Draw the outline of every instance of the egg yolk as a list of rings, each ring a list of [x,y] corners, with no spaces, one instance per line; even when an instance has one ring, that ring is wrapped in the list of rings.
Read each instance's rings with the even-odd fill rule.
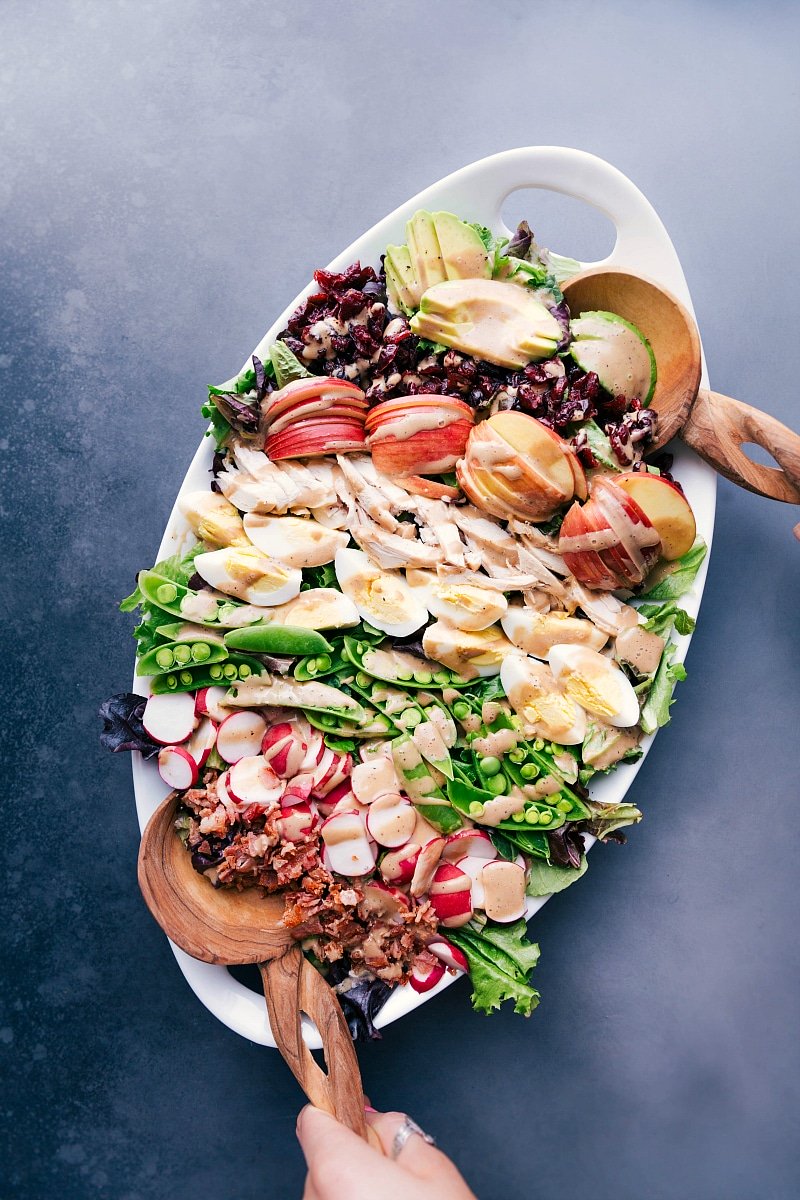
[[[366,609],[371,611],[383,621],[401,621],[407,618],[407,597],[401,586],[391,576],[377,575],[373,577],[359,579],[353,589],[353,599],[355,603]]]
[[[616,715],[619,705],[609,700],[605,692],[613,688],[613,680],[602,680],[594,681],[584,675],[573,673],[562,683],[565,692],[586,710],[596,715],[610,717]]]

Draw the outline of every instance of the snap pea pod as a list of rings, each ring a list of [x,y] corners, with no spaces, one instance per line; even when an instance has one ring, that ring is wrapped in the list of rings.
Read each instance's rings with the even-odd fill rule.
[[[171,642],[183,642],[199,640],[220,646],[224,645],[222,632],[208,627],[204,627],[191,622],[176,622],[161,625],[156,628],[156,633],[165,640]]]
[[[564,814],[538,801],[526,801],[523,809],[512,818],[490,823],[487,828],[510,832],[533,827],[550,830],[558,828],[566,822]],[[477,787],[463,777],[449,782],[447,786],[447,797],[456,810],[479,824],[487,806],[499,797],[496,793]]]
[[[335,716],[331,713],[318,713],[311,710],[304,710],[304,715],[311,725],[327,734],[334,734],[343,738],[360,739],[392,736],[395,732],[389,720],[375,709],[366,708],[363,722],[355,723]]]
[[[242,611],[252,608],[231,599],[223,600],[209,593],[200,593],[152,571],[141,571],[138,577],[138,586],[144,597],[150,604],[173,616],[205,626],[239,627],[242,623]],[[271,617],[268,611],[262,614],[253,609],[253,617],[243,623],[250,625],[269,621]]]
[[[209,686],[226,686],[264,675],[263,679],[269,679],[262,664],[256,659],[238,655],[230,655],[225,661],[184,668],[152,677],[151,690],[153,694],[162,694],[170,692],[195,691]]]
[[[432,775],[418,748],[408,734],[403,734],[392,741],[392,752],[393,760],[404,790],[420,813],[428,822],[445,835],[452,833],[463,825],[461,818],[442,791]]]
[[[390,723],[395,735],[406,731],[410,734],[422,756],[448,778],[452,778],[453,771],[449,753],[435,724],[416,699],[401,689],[389,686],[362,672],[357,672],[349,686],[382,713]]]
[[[266,674],[262,678],[249,680],[240,686],[234,683],[228,694],[230,703],[238,707],[290,707],[321,713],[329,713],[337,718],[359,723],[365,714],[362,705],[343,690],[317,681],[305,682],[297,681],[288,676],[274,679]]]
[[[289,656],[319,654],[323,654],[333,649],[330,643],[317,631],[301,627],[273,624],[261,624],[252,626],[232,629],[224,635],[225,646],[229,648],[253,653]]]
[[[405,688],[415,688],[420,687],[438,689],[447,686],[462,686],[466,683],[442,665],[406,651],[394,650],[389,646],[374,646],[350,636],[345,636],[343,640],[345,657],[359,670],[375,679]]]
[[[141,676],[154,676],[197,666],[208,666],[225,660],[230,656],[224,646],[199,640],[197,641],[172,641],[154,647],[139,659],[136,666],[137,674]]]
[[[305,682],[339,672],[352,666],[342,656],[340,642],[331,647],[330,653],[326,652],[321,654],[313,653],[305,656],[296,663],[293,672],[294,677],[299,681]]]

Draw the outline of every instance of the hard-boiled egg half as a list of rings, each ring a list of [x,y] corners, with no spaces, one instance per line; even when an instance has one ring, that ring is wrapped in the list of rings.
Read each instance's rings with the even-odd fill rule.
[[[243,527],[252,544],[263,553],[292,567],[302,568],[320,566],[333,561],[337,550],[346,546],[349,540],[348,532],[327,528],[316,520],[289,516],[270,516],[249,512],[244,518]]]
[[[599,651],[606,643],[609,635],[600,630],[590,620],[574,617],[559,611],[541,613],[524,605],[512,604],[501,618],[502,628],[512,643],[534,657],[546,659],[551,647],[556,644],[576,643]]]
[[[353,602],[362,619],[375,628],[396,637],[409,636],[424,625],[428,618],[428,610],[420,595],[411,588],[400,572],[385,570],[373,563],[364,551],[344,548],[337,551],[335,557],[335,569],[337,580],[345,596]]]
[[[248,545],[248,539],[245,533],[241,516],[233,504],[223,496],[211,491],[199,491],[187,494],[179,499],[178,507],[196,536],[204,542],[217,547]]]
[[[564,692],[587,711],[598,716],[612,726],[625,728],[635,725],[639,719],[639,703],[632,685],[623,672],[610,660],[591,648],[584,646],[563,644],[553,646],[548,655],[548,661],[555,677]]]
[[[462,630],[481,631],[496,623],[505,613],[508,607],[507,599],[500,591],[471,584],[451,582],[441,579],[432,571],[410,569],[405,572],[408,583],[415,589],[419,589],[430,614],[437,619]]]
[[[503,634],[499,626],[495,625],[483,630],[474,631],[462,630],[438,620],[426,629],[422,641],[425,654],[452,670],[464,679],[497,675],[506,655],[515,651]]]
[[[587,723],[584,709],[561,690],[550,668],[536,659],[513,651],[503,661],[500,672],[502,684],[511,705],[525,723],[529,734],[557,742],[562,745],[573,745],[581,743],[585,736]]]
[[[347,628],[357,625],[360,620],[359,612],[352,600],[334,588],[312,588],[301,592],[296,598],[277,608],[273,609],[272,616],[273,623],[320,630]]]
[[[302,578],[300,570],[289,567],[263,554],[254,547],[230,547],[196,555],[194,562],[195,569],[207,583],[221,592],[256,606],[273,606],[282,604],[298,595]]]

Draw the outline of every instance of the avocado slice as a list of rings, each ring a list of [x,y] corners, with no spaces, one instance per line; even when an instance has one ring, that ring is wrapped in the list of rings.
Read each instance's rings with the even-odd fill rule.
[[[446,280],[426,290],[420,300],[420,310],[410,321],[411,330],[419,336],[439,343],[486,361],[509,368],[521,367],[532,361],[547,358],[554,354],[562,335],[561,327],[546,307],[526,290],[511,282],[487,279]]]
[[[432,286],[445,280],[447,276],[433,220],[432,214],[424,210],[418,210],[409,221],[406,228],[408,248],[417,279],[423,292]]]
[[[406,313],[413,312],[418,306],[421,290],[407,245],[388,245],[386,251],[384,267],[389,295],[397,309]]]
[[[489,254],[480,236],[472,226],[449,212],[436,212],[431,214],[447,279],[489,278],[491,274]]]
[[[656,360],[649,342],[637,327],[617,314],[600,310],[584,312],[569,323],[573,339],[568,351],[581,370],[595,372],[603,388],[612,394],[641,399],[643,406],[649,402],[654,392],[657,377]]]

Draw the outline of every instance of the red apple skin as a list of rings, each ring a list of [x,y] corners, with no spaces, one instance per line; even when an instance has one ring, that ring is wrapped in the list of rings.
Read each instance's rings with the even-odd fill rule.
[[[409,438],[383,437],[369,442],[375,469],[388,476],[409,475],[450,471],[464,454],[472,423],[460,420],[451,423],[438,430],[423,430],[414,434]],[[398,430],[402,430],[403,418],[396,422]],[[380,427],[382,433],[385,422]]]
[[[595,549],[588,545],[585,550],[566,549],[565,544],[568,539],[581,538],[589,541],[592,534],[604,534],[612,528],[603,504],[614,502],[624,511],[625,518],[633,525],[653,529],[652,525],[640,507],[620,488],[613,481],[600,477],[594,481],[590,498],[584,505],[574,503],[564,518],[559,537],[559,548],[566,565],[579,582],[594,590],[612,590],[636,586],[645,578],[659,557],[661,546],[660,539],[656,539],[651,546],[640,548],[645,563],[643,570],[630,558],[623,544],[617,539],[610,545]]]
[[[324,416],[297,422],[276,435],[266,437],[265,452],[272,461],[288,458],[313,457],[333,453],[365,449],[364,425],[358,420],[328,417]]]
[[[681,489],[671,480],[644,472],[626,472],[618,477],[616,482],[638,505],[661,535],[663,546],[663,557],[668,561],[673,561],[687,552],[694,543],[697,531],[693,510]],[[665,493],[665,499],[658,497],[657,509],[652,502],[659,492]]]

